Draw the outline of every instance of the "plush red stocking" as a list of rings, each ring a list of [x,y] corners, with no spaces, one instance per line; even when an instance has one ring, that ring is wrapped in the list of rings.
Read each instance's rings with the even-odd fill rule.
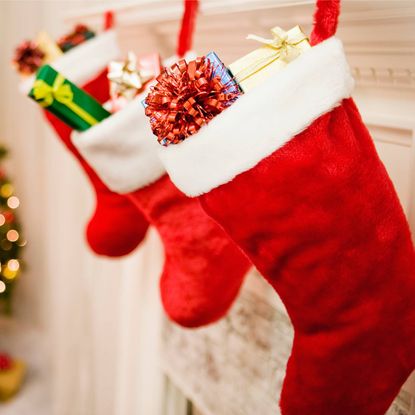
[[[46,117],[55,130],[61,140],[68,149],[78,160],[88,177],[96,195],[96,206],[94,214],[88,224],[86,231],[87,240],[91,248],[96,254],[114,257],[123,256],[134,250],[144,237],[148,227],[148,223],[127,197],[111,191],[100,179],[94,171],[82,157],[70,139],[72,129],[49,112],[45,111]],[[119,52],[114,33],[109,31],[90,40],[66,53],[59,60],[54,62],[53,66],[69,79],[77,84],[82,85],[84,89],[102,103],[106,102],[109,98],[109,90],[106,66],[111,59],[117,58]]]
[[[392,184],[375,150],[373,142],[350,96],[353,83],[340,41],[332,36],[336,29],[339,1],[319,1],[312,41],[315,45],[262,85],[243,96],[196,134],[179,144],[160,149],[162,160],[174,183],[189,196],[199,196],[203,207],[239,245],[283,300],[296,330],[280,402],[283,415],[384,415],[402,385],[415,367],[415,257],[407,222]]]
[[[167,176],[156,154],[158,144],[154,142],[141,102],[142,96],[123,109],[101,123],[80,134],[73,134],[73,142],[84,157],[94,168],[106,184],[113,190],[123,194],[127,194],[159,232],[165,248],[165,264],[161,280],[161,295],[164,306],[171,319],[184,326],[195,327],[211,323],[224,315],[236,297],[244,277],[250,265],[246,258],[222,230],[202,209],[197,200],[188,198],[175,187]]]

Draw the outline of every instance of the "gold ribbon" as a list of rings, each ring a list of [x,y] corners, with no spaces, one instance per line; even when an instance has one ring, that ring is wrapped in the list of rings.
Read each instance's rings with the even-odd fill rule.
[[[64,105],[74,113],[90,125],[94,125],[98,123],[98,120],[82,108],[73,102],[73,92],[70,85],[64,83],[65,79],[61,74],[58,74],[52,86],[48,84],[44,80],[38,79],[36,80],[33,87],[33,95],[42,107],[49,107],[55,100]]]
[[[148,70],[141,70],[138,68],[136,55],[132,52],[128,52],[128,56],[126,60],[121,62],[115,61],[110,62],[108,72],[108,78],[110,81],[110,87],[111,97],[115,99],[121,96],[131,100],[142,90],[145,84],[155,76],[155,74]]]
[[[302,32],[301,27],[297,26],[287,32],[279,27],[274,27],[271,31],[273,38],[271,39],[267,39],[256,35],[248,34],[247,39],[256,41],[262,43],[266,47],[274,50],[276,52],[254,63],[240,72],[236,74],[235,78],[238,82],[242,82],[248,78],[261,70],[275,61],[281,59],[288,63],[298,57],[302,51],[299,45],[303,42],[308,40],[307,36]]]

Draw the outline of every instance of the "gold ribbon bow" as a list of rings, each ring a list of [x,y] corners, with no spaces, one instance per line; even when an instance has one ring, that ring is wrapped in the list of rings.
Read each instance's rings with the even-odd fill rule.
[[[301,30],[299,26],[296,27],[287,32],[280,28],[281,27],[276,27],[270,30],[274,38],[268,39],[258,36],[251,34],[247,36],[247,39],[257,41],[275,50],[276,52],[275,59],[281,58],[285,60],[290,61],[296,58],[300,53],[298,45],[302,42],[308,39]]]
[[[108,78],[110,81],[110,90],[112,98],[115,99],[120,96],[124,97],[131,101],[135,97],[137,93],[141,91],[146,83],[154,77],[154,72],[138,69],[137,57],[133,52],[129,52],[126,60],[121,62],[115,61],[110,62],[109,67]]]
[[[308,39],[299,26],[297,26],[288,31],[285,31],[279,27],[274,27],[271,31],[273,37],[272,39],[268,39],[255,35],[251,34],[247,36],[247,39],[256,41],[262,43],[265,50],[260,59],[254,61],[242,70],[237,72],[235,76],[237,82],[242,82],[271,64],[277,60],[281,60],[288,63],[298,57],[304,50],[303,42],[308,43]]]
[[[33,91],[33,95],[42,107],[46,108],[53,104],[55,100],[66,106],[70,110],[77,115],[91,126],[96,124],[99,122],[94,117],[82,108],[73,102],[73,92],[70,85],[65,83],[65,78],[60,74],[58,74],[52,86],[46,83],[44,80],[38,79],[34,82]]]

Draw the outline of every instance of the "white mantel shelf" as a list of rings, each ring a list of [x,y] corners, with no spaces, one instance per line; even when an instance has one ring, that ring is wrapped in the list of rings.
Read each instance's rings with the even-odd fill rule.
[[[415,87],[415,1],[405,0],[374,1],[370,0],[343,0],[338,36],[343,40],[351,64],[358,83],[364,85],[406,89]],[[196,25],[195,50],[202,54],[214,50],[218,52],[224,62],[229,63],[256,47],[253,43],[245,40],[246,34],[251,33],[267,36],[271,27],[278,25],[287,28],[300,24],[306,32],[310,32],[315,1],[259,0],[201,0],[201,11]],[[183,2],[179,0],[156,0],[104,1],[100,0],[88,8],[76,9],[62,17],[69,25],[82,21],[98,28],[102,26],[102,16],[105,10],[112,9],[115,13],[117,26],[121,37],[135,37],[139,43],[139,52],[153,51],[156,45],[165,57],[170,56],[174,51]]]

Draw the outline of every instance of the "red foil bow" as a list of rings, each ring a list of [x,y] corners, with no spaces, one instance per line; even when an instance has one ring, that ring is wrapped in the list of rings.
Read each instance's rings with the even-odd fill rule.
[[[15,50],[15,54],[13,59],[13,63],[17,68],[20,73],[26,75],[30,75],[34,73],[43,65],[43,61],[45,57],[45,53],[41,50],[35,42],[29,41],[23,41]]]
[[[146,99],[146,115],[150,117],[150,122],[153,133],[157,136],[159,143],[165,146],[179,143],[198,131],[201,127],[232,104],[239,94],[235,89],[230,90],[228,85],[222,83],[220,74],[215,74],[215,66],[205,57],[201,57],[186,64],[186,60],[181,60],[170,68],[166,69],[156,78],[157,82],[151,89]]]

